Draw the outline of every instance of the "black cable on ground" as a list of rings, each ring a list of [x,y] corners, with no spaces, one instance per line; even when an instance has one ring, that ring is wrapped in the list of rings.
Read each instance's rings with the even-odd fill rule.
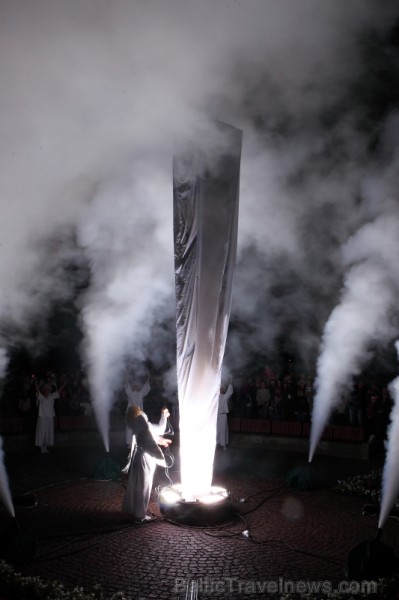
[[[295,548],[283,540],[257,540],[252,537],[250,533],[250,528],[244,516],[255,511],[269,499],[278,493],[284,486],[282,486],[275,490],[274,493],[263,499],[257,506],[250,510],[243,513],[237,511],[236,514],[244,522],[245,528],[244,530],[236,533],[226,533],[226,535],[213,534],[204,530],[210,528],[202,528],[204,533],[210,537],[217,538],[242,538],[256,544],[263,545],[271,543],[280,544],[285,546],[296,553],[305,555],[338,565],[342,563],[336,559],[296,548]],[[252,496],[258,495],[258,493]]]
[[[281,490],[285,488],[284,484],[278,488],[275,489],[270,495],[265,498],[258,504],[253,508],[245,512],[241,513],[242,515],[246,515],[251,513],[257,510],[268,500],[278,494]]]
[[[92,548],[115,536],[125,532],[129,529],[150,525],[161,522],[164,518],[160,517],[158,518],[154,518],[148,521],[137,522],[133,521],[129,526],[117,529],[112,533],[107,534],[105,539],[103,538],[93,543],[66,553],[58,554],[55,556],[50,556],[53,554],[76,543],[76,541],[72,541],[50,551],[46,554],[32,560],[31,562],[41,562],[50,560],[54,560],[75,554]],[[94,535],[101,535],[101,532],[94,534],[90,534],[86,536],[88,538]]]

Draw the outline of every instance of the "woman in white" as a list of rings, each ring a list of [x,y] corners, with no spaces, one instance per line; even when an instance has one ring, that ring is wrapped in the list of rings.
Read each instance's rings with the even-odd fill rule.
[[[157,465],[166,467],[164,455],[159,446],[167,447],[172,441],[155,434],[148,421],[147,415],[137,406],[133,405],[128,408],[126,417],[129,427],[131,428],[134,439],[132,446],[132,451],[131,460],[128,469],[128,479],[126,491],[123,502],[122,511],[131,515],[136,521],[144,521],[152,518],[146,515],[151,493],[154,473]]]
[[[168,408],[162,408],[160,419],[158,423],[153,423],[149,421],[147,415],[143,412],[141,407],[140,407],[133,404],[128,407],[126,415],[127,428],[130,430],[131,444],[127,465],[121,470],[126,476],[129,472],[133,455],[137,444],[134,432],[134,429],[132,425],[134,417],[131,416],[140,410],[147,420],[148,426],[152,435],[156,439],[164,435],[168,424],[168,418],[170,415]]]
[[[217,436],[216,443],[221,446],[223,450],[226,450],[229,440],[228,421],[227,416],[229,412],[229,407],[228,402],[233,393],[233,387],[230,383],[226,390],[226,386],[221,386],[220,390],[218,406],[217,425]]]
[[[54,446],[54,419],[55,415],[54,404],[55,400],[60,397],[59,390],[52,391],[52,387],[49,383],[45,383],[40,390],[36,382],[36,389],[37,393],[36,402],[38,410],[38,415],[36,427],[35,441],[35,445],[41,448],[41,453],[43,454],[48,453],[48,446]],[[67,382],[64,382],[60,390],[65,386]]]

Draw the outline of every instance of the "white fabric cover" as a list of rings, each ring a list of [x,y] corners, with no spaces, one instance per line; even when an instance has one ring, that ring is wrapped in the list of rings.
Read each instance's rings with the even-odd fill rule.
[[[212,137],[212,142],[192,145],[189,151],[174,158],[174,217],[177,349],[177,377],[180,417],[180,447],[182,490],[183,497],[188,500],[209,492],[212,483],[213,465],[216,440],[216,425],[222,364],[230,314],[232,285],[236,256],[238,216],[239,178],[242,140],[242,131],[218,122],[216,139]]]

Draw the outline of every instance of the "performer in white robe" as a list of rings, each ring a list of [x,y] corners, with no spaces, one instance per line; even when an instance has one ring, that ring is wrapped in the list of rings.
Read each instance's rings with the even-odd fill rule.
[[[138,521],[144,521],[150,518],[146,514],[150,498],[155,469],[157,465],[166,466],[165,459],[159,445],[166,447],[171,443],[171,440],[166,439],[161,436],[154,436],[146,415],[141,411],[139,407],[132,406],[128,409],[127,420],[131,427],[135,442],[133,447],[126,492],[123,502],[122,511],[131,515]]]
[[[227,389],[223,385],[220,389],[218,409],[217,422],[217,436],[216,443],[221,446],[224,451],[229,442],[228,419],[227,417],[229,412],[228,400],[232,396],[233,392],[233,387],[230,383]]]
[[[50,392],[49,386],[44,385],[43,393],[39,392],[37,396],[38,417],[37,419],[35,439],[35,445],[41,448],[41,453],[43,454],[48,453],[48,446],[54,446],[54,420],[55,414],[54,405],[54,401],[59,398],[59,392]]]
[[[38,412],[35,437],[35,445],[41,448],[41,453],[44,454],[48,453],[48,446],[54,446],[54,416],[55,418],[54,402],[60,397],[59,393],[67,383],[67,379],[58,390],[52,392],[51,383],[45,383],[40,390],[35,378],[37,396],[36,401]]]
[[[161,417],[158,423],[151,423],[148,419],[147,414],[146,416],[148,423],[148,425],[155,439],[159,436],[163,436],[165,432],[168,425],[168,418],[170,415],[168,408],[162,409]],[[133,455],[136,445],[136,441],[134,433],[132,431],[131,427],[127,425],[130,432],[131,440],[131,445],[127,465],[121,470],[125,475],[128,474],[130,467]],[[129,422],[130,418],[128,412],[126,416],[126,421]],[[141,407],[137,407],[133,404],[130,408],[134,407],[136,409]]]
[[[150,390],[149,375],[146,381],[143,386],[140,382],[135,382],[131,385],[129,381],[126,381],[125,388],[125,392],[128,402],[126,411],[133,405],[138,406],[142,411],[143,407],[144,397],[148,394]],[[132,441],[132,432],[130,428],[126,426],[126,443],[130,448]]]

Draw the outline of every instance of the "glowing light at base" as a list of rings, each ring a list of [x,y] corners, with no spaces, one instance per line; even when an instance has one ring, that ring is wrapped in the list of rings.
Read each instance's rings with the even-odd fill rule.
[[[174,505],[179,502],[184,501],[182,494],[182,484],[176,484],[172,486],[164,488],[160,491],[160,502],[165,505]],[[198,498],[196,501],[206,505],[213,505],[226,500],[229,496],[227,490],[220,486],[211,486],[209,492]]]
[[[167,518],[180,524],[182,523],[195,526],[209,526],[230,520],[236,517],[236,513],[230,502],[229,495],[226,489],[220,486],[211,486],[207,493],[192,501],[186,501],[182,495],[182,484],[175,484],[175,485],[161,489],[159,496],[159,504],[162,514]]]

